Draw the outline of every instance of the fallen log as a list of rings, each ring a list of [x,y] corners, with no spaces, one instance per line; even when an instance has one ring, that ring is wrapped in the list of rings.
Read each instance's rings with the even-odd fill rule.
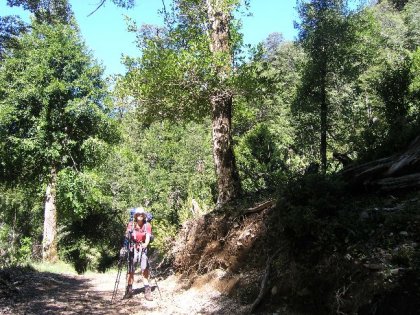
[[[339,174],[352,186],[358,188],[363,188],[366,190],[374,190],[386,192],[403,189],[407,189],[420,187],[420,136],[418,136],[409,146],[404,152],[395,154],[391,156],[379,159],[362,164],[350,166],[343,169]]]
[[[373,184],[377,185],[380,190],[383,191],[394,191],[400,189],[408,189],[414,187],[420,187],[420,173],[414,173],[416,174],[412,174],[398,177],[391,177],[382,179],[375,182]]]
[[[245,210],[245,213],[249,214],[250,213],[254,213],[259,212],[263,210],[273,206],[274,204],[275,206],[275,201],[273,200],[269,200],[255,207]]]

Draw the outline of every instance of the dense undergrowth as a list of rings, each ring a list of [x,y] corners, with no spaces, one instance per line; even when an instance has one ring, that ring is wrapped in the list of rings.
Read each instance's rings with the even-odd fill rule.
[[[268,304],[273,307],[286,306],[301,312],[312,314],[416,314],[420,305],[420,251],[418,246],[420,238],[420,195],[415,191],[390,195],[362,194],[355,195],[341,182],[334,178],[326,178],[316,175],[310,175],[296,180],[281,192],[277,207],[270,218],[268,246],[275,247],[280,239],[288,244],[275,261],[275,279],[271,285],[277,287]]]
[[[293,314],[417,314],[420,304],[420,251],[418,246],[420,239],[420,194],[416,191],[383,195],[371,193],[355,194],[335,176],[307,175],[292,180],[277,193],[276,206],[254,213],[246,213],[247,209],[258,202],[254,199],[244,199],[231,206],[230,212],[212,212],[200,218],[186,223],[180,233],[174,260],[175,270],[184,274],[193,284],[195,277],[222,269],[224,285],[230,288],[226,293],[245,304],[252,304],[258,295],[266,267],[267,258],[274,254],[266,294],[256,310],[257,313],[278,312]]]

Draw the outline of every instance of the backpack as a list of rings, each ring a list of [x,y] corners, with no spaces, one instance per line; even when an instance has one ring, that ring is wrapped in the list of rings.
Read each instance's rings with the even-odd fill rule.
[[[153,219],[153,215],[149,212],[145,212],[146,218],[146,223],[150,223]],[[130,217],[129,221],[132,222],[134,217],[135,211],[136,213],[136,208],[133,208],[129,209],[130,215]],[[153,230],[152,233],[150,236],[150,243],[152,243],[154,239]]]

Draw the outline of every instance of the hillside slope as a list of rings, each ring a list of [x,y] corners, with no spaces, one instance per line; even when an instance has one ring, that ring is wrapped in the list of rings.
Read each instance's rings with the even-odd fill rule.
[[[371,194],[345,195],[346,185],[341,185],[334,179],[323,179],[315,175],[299,179],[281,194],[282,198],[254,212],[235,206],[222,213],[214,212],[185,224],[173,250],[173,265],[176,271],[183,274],[192,287],[201,277],[210,284],[211,275],[217,271],[222,274],[216,286],[220,292],[257,313],[262,312],[277,312],[291,314],[419,314],[420,300],[420,196],[418,192],[380,195]],[[258,203],[251,208],[258,209]]]

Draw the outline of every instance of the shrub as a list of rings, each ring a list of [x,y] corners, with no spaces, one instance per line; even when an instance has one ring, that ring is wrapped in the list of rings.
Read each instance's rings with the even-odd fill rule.
[[[334,230],[340,227],[335,222],[334,218],[338,213],[342,201],[342,197],[344,190],[344,184],[339,180],[335,178],[316,174],[310,174],[293,179],[280,190],[280,200],[278,210],[278,219],[290,241],[303,244],[309,242],[313,245],[313,242],[324,242],[329,243],[331,237],[335,236]]]
[[[275,140],[275,137],[266,124],[260,124],[251,130],[240,139],[235,152],[237,157],[238,167],[240,173],[242,185],[245,191],[251,193],[263,190],[271,189],[275,189],[277,183],[282,182],[286,179],[286,173],[287,169],[281,152]]]

